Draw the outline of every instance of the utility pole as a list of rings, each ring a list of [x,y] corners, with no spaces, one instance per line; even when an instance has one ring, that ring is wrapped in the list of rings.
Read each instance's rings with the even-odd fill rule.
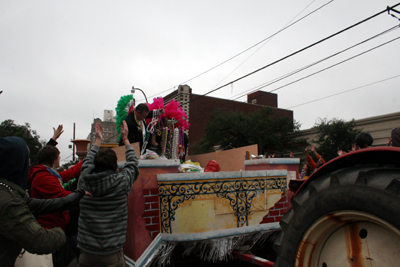
[[[75,161],[75,144],[73,144],[73,156],[72,159],[74,163]],[[73,123],[73,140],[75,140],[75,123]]]

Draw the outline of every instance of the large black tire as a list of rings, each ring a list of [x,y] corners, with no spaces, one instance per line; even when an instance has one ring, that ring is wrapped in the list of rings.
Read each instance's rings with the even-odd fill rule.
[[[309,266],[319,266],[323,267],[342,266],[373,266],[400,266],[400,169],[388,166],[384,167],[377,165],[363,165],[343,169],[323,175],[312,182],[292,199],[292,208],[285,214],[280,223],[282,231],[275,241],[274,248],[278,254],[274,267]],[[390,252],[386,252],[379,242],[385,243],[387,241]],[[391,253],[390,257],[384,253]],[[332,255],[327,258],[327,253]],[[343,247],[343,253],[339,252]],[[386,240],[378,240],[382,238]]]

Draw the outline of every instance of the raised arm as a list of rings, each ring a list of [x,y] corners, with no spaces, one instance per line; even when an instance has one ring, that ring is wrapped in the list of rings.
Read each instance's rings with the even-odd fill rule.
[[[306,145],[305,152],[306,157],[310,156],[309,155],[308,151],[308,147]]]
[[[102,125],[100,123],[96,123],[95,129],[96,139],[94,143],[94,145],[98,146],[99,147],[100,147],[103,140],[103,134],[102,136],[103,129]]]
[[[120,130],[121,134],[121,139],[123,142],[125,146],[130,145],[130,143],[128,137],[128,132],[129,134],[128,127],[126,121],[123,121],[123,125],[122,123]]]
[[[64,131],[63,129],[63,125],[59,125],[56,130],[53,126],[53,136],[49,141],[47,144],[47,145],[51,145],[56,146],[58,144],[57,141],[57,140],[61,135]]]
[[[314,153],[317,158],[318,158],[319,155],[316,151],[314,143],[311,147],[311,151]]]
[[[308,148],[306,147],[305,151],[306,157],[306,161],[307,159],[308,164],[313,171],[316,167],[316,164],[312,158],[308,153]],[[314,153],[315,149],[314,144],[313,146],[312,144],[311,151],[313,151]]]
[[[96,123],[95,127],[95,131],[96,137],[93,147],[90,149],[86,157],[83,161],[81,172],[81,174],[89,173],[95,168],[94,165],[94,160],[95,156],[100,149],[101,144],[103,140],[102,131],[103,133],[103,128],[101,124],[100,123]],[[80,183],[81,182],[78,182],[78,188]]]
[[[127,179],[125,180],[126,182],[126,191],[128,195],[130,191],[131,191],[133,183],[137,178],[139,174],[139,170],[138,166],[139,162],[137,155],[132,145],[131,146],[128,137],[127,139],[128,133],[128,128],[126,123],[125,120],[121,126],[121,140],[123,140],[123,142],[126,148],[126,162],[124,167],[121,172]]]

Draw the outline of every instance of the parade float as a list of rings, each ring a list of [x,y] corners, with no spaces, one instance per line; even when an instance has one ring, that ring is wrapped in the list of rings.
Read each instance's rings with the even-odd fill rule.
[[[182,163],[185,147],[184,132],[189,126],[186,115],[175,100],[171,100],[165,106],[163,98],[155,98],[148,106],[152,114],[146,121],[148,134],[141,150],[139,164],[140,174],[128,198],[128,221],[127,238],[124,252],[129,262],[135,262],[135,266],[167,266],[172,264],[184,266],[190,262],[196,262],[201,265],[205,263],[231,263],[249,259],[249,251],[270,245],[273,238],[280,230],[279,221],[288,208],[287,191],[288,169],[299,164],[298,159],[272,160],[276,163],[266,165],[250,159],[245,160],[246,150],[220,151],[218,161],[224,167],[224,161],[239,158],[243,170],[214,172],[219,169],[214,167],[213,172],[183,172]],[[134,111],[135,101],[132,95],[122,96],[118,103],[116,120],[118,128],[128,113]],[[148,145],[153,135],[162,141],[157,153],[149,152]],[[289,177],[297,175],[289,171]],[[214,155],[208,155],[212,161]],[[124,161],[118,163],[123,167]],[[263,220],[270,222],[260,224]]]

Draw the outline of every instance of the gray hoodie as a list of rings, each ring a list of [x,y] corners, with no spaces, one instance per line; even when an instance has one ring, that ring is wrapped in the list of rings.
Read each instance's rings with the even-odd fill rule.
[[[131,190],[134,182],[137,178],[139,173],[138,164],[138,158],[135,151],[130,144],[126,148],[126,161],[125,165],[121,171],[108,171],[96,173],[94,165],[94,158],[99,150],[99,146],[93,146],[83,162],[78,187],[92,194],[92,197],[86,195],[80,202],[80,210],[78,234],[78,248],[88,253],[100,255],[107,255],[122,250],[126,240],[127,218],[127,197]]]

